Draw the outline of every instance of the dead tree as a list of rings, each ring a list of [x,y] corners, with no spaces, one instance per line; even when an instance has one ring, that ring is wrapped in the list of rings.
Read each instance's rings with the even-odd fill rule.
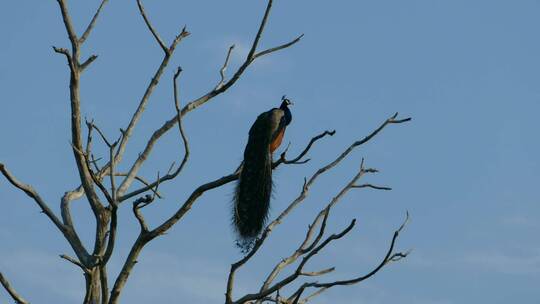
[[[155,227],[150,227],[145,220],[142,210],[161,196],[158,191],[160,185],[172,180],[181,173],[190,156],[188,137],[182,126],[182,118],[190,112],[211,101],[234,85],[256,59],[289,47],[299,42],[303,35],[281,45],[262,50],[258,47],[271,11],[273,0],[268,0],[264,14],[245,60],[227,80],[226,71],[234,45],[229,48],[223,65],[220,69],[220,81],[205,94],[181,107],[177,87],[177,82],[182,70],[177,68],[173,78],[174,106],[176,110],[170,119],[154,131],[136,160],[130,165],[128,172],[120,172],[116,169],[122,161],[128,144],[155,88],[160,81],[177,46],[190,34],[184,27],[170,44],[163,41],[152,25],[140,0],[137,0],[138,9],[148,29],[163,52],[163,57],[128,124],[121,131],[115,140],[109,139],[93,121],[86,121],[84,132],[81,112],[80,83],[81,75],[97,58],[96,54],[82,60],[81,49],[92,31],[108,0],[103,0],[82,35],[76,32],[72,23],[66,0],[57,0],[63,22],[69,38],[70,48],[53,47],[55,52],[65,57],[70,72],[69,95],[71,115],[71,146],[80,180],[80,186],[66,192],[60,200],[60,215],[55,213],[33,187],[18,180],[4,164],[0,162],[0,171],[11,185],[26,193],[37,205],[69,243],[75,256],[63,255],[59,256],[83,270],[86,286],[84,303],[119,303],[120,296],[140,253],[148,243],[165,233],[185,216],[204,193],[238,180],[238,170],[198,186],[170,217]],[[274,229],[295,209],[300,206],[319,177],[334,168],[356,148],[370,140],[387,126],[407,122],[411,118],[397,119],[397,113],[387,119],[369,135],[353,143],[332,162],[322,167],[309,178],[305,179],[299,194],[278,217],[271,221],[242,259],[232,264],[226,285],[225,303],[305,303],[315,296],[332,287],[359,283],[369,278],[391,262],[401,259],[408,254],[394,251],[395,243],[408,218],[392,235],[387,253],[370,273],[353,278],[323,283],[309,279],[334,271],[333,267],[315,271],[305,270],[306,263],[329,245],[349,233],[355,225],[355,219],[340,232],[325,237],[326,224],[332,209],[349,190],[360,188],[387,190],[391,188],[358,182],[364,175],[377,172],[376,168],[365,168],[363,159],[352,179],[321,210],[309,226],[305,238],[292,254],[277,264],[268,275],[258,290],[239,296],[233,296],[236,271],[247,263],[261,248]],[[184,152],[179,165],[171,168],[167,173],[150,182],[139,176],[139,170],[152,152],[154,145],[176,126],[179,132]],[[107,268],[108,262],[115,250],[118,210],[119,205],[132,200],[132,210],[140,226],[140,232],[132,246],[119,274],[110,285]],[[95,239],[92,245],[83,243],[74,226],[69,204],[84,197],[88,201],[96,222]],[[284,151],[272,166],[307,163],[306,156],[315,143],[327,136],[333,135],[335,131],[326,131],[310,139],[308,144],[298,156],[288,159]],[[93,154],[92,145],[96,134],[108,149],[107,163],[100,167]],[[12,298],[18,303],[28,303],[9,283],[0,272],[0,281]],[[297,261],[298,265],[289,275],[277,281],[278,276],[290,265]],[[297,290],[284,297],[283,288],[295,282],[300,284]],[[134,181],[140,182],[142,186],[133,188]]]

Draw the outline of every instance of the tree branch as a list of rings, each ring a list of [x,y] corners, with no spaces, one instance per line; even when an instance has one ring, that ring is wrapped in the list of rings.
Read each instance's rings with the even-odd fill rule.
[[[58,48],[54,46],[52,46],[53,49],[55,53],[61,54],[65,56],[71,71],[75,68],[74,65],[70,52],[67,49],[63,48]]]
[[[298,303],[304,304],[306,303],[313,298],[319,295],[328,289],[326,288],[322,287],[324,288],[320,288],[316,291],[309,295],[303,299],[298,301]]]
[[[83,186],[79,186],[78,188],[71,191],[65,192],[65,193],[61,200],[61,214],[63,221],[64,225],[65,225],[69,227],[74,227],[72,220],[70,209],[70,202],[74,200],[78,199],[83,196],[84,192]]]
[[[77,48],[79,42],[70,17],[68,10],[67,5],[65,0],[57,0],[58,3],[60,7],[63,21],[70,40],[72,45],[76,48]]]
[[[374,275],[382,269],[386,265],[391,262],[399,260],[406,257],[411,251],[403,253],[401,252],[393,253],[394,246],[399,234],[405,226],[409,220],[409,215],[407,211],[406,218],[400,227],[395,231],[391,241],[390,246],[385,256],[380,264],[367,274],[350,280],[346,280],[323,283],[313,282],[309,283],[305,283],[288,299],[290,300],[298,294],[300,294],[306,289],[311,287],[318,288],[318,290],[298,303],[305,303],[312,298],[318,295],[328,289],[335,286],[339,286],[356,284],[368,279]]]
[[[96,12],[93,17],[91,21],[88,25],[82,36],[81,36],[79,40],[79,44],[83,44],[90,34],[94,27],[98,17],[101,11],[104,6],[108,1],[109,0],[102,0],[102,1]]]
[[[109,300],[108,295],[109,297],[108,281],[108,277],[106,268],[106,264],[104,264],[99,266],[99,271],[100,275],[101,285],[102,304],[108,304]]]
[[[137,262],[137,258],[146,243],[149,241],[147,233],[141,232],[135,242],[131,249],[129,254],[116,280],[111,293],[109,303],[112,304],[117,304],[119,300],[120,294],[133,268]]]
[[[38,205],[42,211],[54,224],[63,234],[66,230],[64,225],[62,223],[41,197],[34,189],[31,185],[25,184],[16,179],[16,177],[11,174],[8,170],[3,163],[0,163],[0,171],[12,185],[26,193],[26,195],[33,199]]]
[[[125,148],[134,128],[145,110],[147,102],[168,64],[172,54],[174,51],[177,45],[183,38],[188,36],[189,32],[184,28],[180,34],[175,38],[165,55],[160,66],[154,75],[143,96],[136,111],[133,115],[127,128],[123,132],[123,136],[120,142],[118,150],[115,157],[115,161],[119,162],[125,150]],[[155,132],[151,139],[149,140],[145,149],[139,156],[130,169],[127,176],[123,181],[118,189],[119,196],[121,196],[127,191],[138,171],[149,155],[152,148],[156,141],[163,134],[156,135]],[[175,116],[175,124],[177,121],[176,114]],[[158,138],[153,138],[155,134]]]
[[[234,43],[233,45],[230,46],[224,63],[220,71],[221,80],[220,81],[216,86],[215,90],[219,89],[225,82],[225,72],[228,66],[229,61],[233,50],[235,47]]]
[[[79,186],[78,188],[72,191],[69,191],[64,194],[61,200],[61,214],[64,225],[66,228],[66,232],[64,235],[70,244],[73,249],[79,260],[86,264],[89,260],[89,254],[87,250],[82,243],[76,231],[72,221],[70,209],[70,202],[83,196],[84,190],[82,186]]]
[[[56,52],[63,53],[68,59],[70,67],[70,95],[71,117],[71,140],[72,148],[81,182],[97,221],[100,221],[99,216],[103,207],[93,187],[93,180],[90,173],[90,169],[87,165],[86,156],[83,151],[81,132],[80,94],[79,87],[79,83],[81,70],[79,62],[79,42],[70,17],[65,0],[57,0],[61,10],[62,18],[72,46],[72,55],[64,49],[53,48]]]
[[[392,188],[383,186],[378,186],[371,184],[364,184],[360,185],[355,185],[351,188],[370,188],[378,190],[388,190],[386,191],[392,190]]]
[[[274,47],[273,47],[257,53],[253,56],[253,60],[259,57],[281,50],[289,47],[300,41],[303,38],[304,34],[302,34],[298,36],[298,37],[291,41],[287,43]]]
[[[293,254],[276,265],[272,271],[268,276],[260,289],[259,293],[261,293],[268,289],[270,285],[273,281],[285,267],[293,263],[301,256],[312,252],[324,235],[326,224],[330,211],[354,185],[367,171],[364,167],[364,160],[362,160],[359,171],[339,192],[315,218],[309,227],[304,240],[297,250]],[[314,241],[309,245],[308,245],[314,234],[315,234],[316,228],[319,222],[321,223],[318,234]]]
[[[141,0],[137,0],[137,4],[139,9],[139,11],[143,18],[145,23],[149,30],[152,34],[157,42],[163,50],[166,55],[170,55],[169,50],[165,44],[159,36],[159,35],[155,30],[151,24],[146,14],[143,6],[141,2]]]
[[[293,304],[298,304],[304,290],[305,289],[300,289],[298,293],[296,294],[294,299],[292,303]]]
[[[248,294],[244,296],[238,300],[234,302],[239,304],[249,302],[247,301],[257,300],[265,297],[282,288],[297,279],[300,275],[305,264],[315,255],[322,249],[328,245],[332,241],[340,239],[351,231],[355,224],[355,220],[352,220],[350,224],[343,230],[340,233],[331,235],[324,241],[303,258],[295,272],[267,289],[261,292],[253,294]]]
[[[143,185],[146,190],[142,191],[134,195],[137,195],[146,191],[152,191],[158,198],[162,199],[163,195],[159,192],[154,190],[156,182],[151,183],[142,177],[136,175],[134,179],[138,181]],[[127,199],[126,196],[130,195],[131,197],[135,196],[130,193],[118,198],[118,202],[121,202]],[[126,177],[128,173],[120,173],[119,172],[115,173],[115,175],[116,176],[122,177]]]
[[[172,174],[174,179],[182,170],[187,162],[189,158],[190,153],[189,144],[183,128],[181,112],[180,107],[179,95],[177,87],[177,79],[182,71],[181,67],[178,67],[177,71],[173,77],[174,99],[175,109],[177,114],[178,128],[182,139],[184,151],[184,156],[179,166],[176,171]],[[160,182],[158,178],[157,184],[158,186]]]
[[[296,164],[300,162],[305,162],[309,161],[309,159],[302,161],[301,160],[309,151],[314,143],[328,135],[333,136],[336,132],[335,130],[329,131],[327,130],[322,133],[312,138],[308,144],[300,154],[296,157],[290,160],[286,160],[286,154],[288,150],[288,146],[287,149],[282,153],[281,154],[279,160],[278,160],[272,164],[273,169],[274,168],[278,166],[278,165],[282,163],[287,164]]]
[[[109,207],[106,209],[110,211],[110,222],[108,236],[108,241],[103,256],[98,259],[98,262],[100,266],[100,273],[102,269],[102,266],[106,265],[112,254],[115,244],[117,228],[117,218],[118,206],[117,193],[115,179],[116,174],[115,170],[114,153],[116,147],[121,139],[123,134],[115,142],[111,143],[100,129],[92,123],[88,127],[90,131],[94,127],[98,132],[109,149],[109,161],[110,165],[109,167],[110,187],[110,197],[106,189],[101,189],[106,196],[109,202]],[[96,244],[100,244],[94,251],[97,254],[99,254],[103,245],[100,245],[102,239],[104,243],[104,238],[96,239]],[[97,184],[102,186],[99,188],[104,188],[98,178],[91,172],[92,176]],[[97,229],[104,230],[99,228]]]
[[[146,195],[143,197],[139,198],[133,202],[133,211],[135,216],[139,223],[141,230],[141,232],[146,233],[150,230],[149,229],[146,223],[144,218],[140,212],[140,209],[149,204],[153,201],[153,197],[150,195]]]
[[[301,275],[304,276],[320,276],[334,271],[335,269],[335,267],[332,267],[318,271],[310,272],[302,272]]]
[[[101,177],[95,177],[90,166],[90,158],[91,132],[92,128],[89,127],[88,141],[86,149],[86,154],[84,153],[81,132],[81,119],[79,82],[81,72],[97,58],[96,54],[91,56],[81,64],[79,62],[79,50],[80,46],[87,38],[92,30],[101,11],[107,0],[103,0],[80,39],[78,39],[69,14],[65,0],[57,0],[62,14],[62,18],[72,46],[72,55],[65,49],[53,48],[58,53],[62,53],[67,57],[70,69],[70,84],[71,122],[71,142],[76,163],[82,186],[77,190],[66,192],[61,203],[62,218],[67,228],[65,235],[73,248],[79,259],[84,265],[90,265],[94,263],[86,250],[82,244],[75,230],[71,217],[69,206],[71,201],[80,197],[85,193],[96,219],[96,237],[94,249],[94,255],[97,255],[101,250],[103,241],[105,237],[105,231],[109,216],[100,201],[94,188],[94,183],[100,188],[107,198],[110,204],[114,199],[114,193],[112,199],[108,194],[101,182]]]
[[[111,219],[109,231],[108,241],[106,249],[101,262],[99,263],[102,265],[106,265],[112,255],[114,249],[116,237],[117,227],[117,210],[118,208],[116,204],[114,204],[110,206],[111,210]]]
[[[314,176],[317,176],[324,173],[338,164],[350,153],[357,147],[363,145],[374,137],[385,128],[388,124],[398,124],[410,121],[411,118],[400,119],[396,119],[398,114],[397,111],[394,115],[384,121],[378,128],[373,131],[367,136],[362,139],[357,141],[352,144],[340,155],[332,162],[317,171]]]
[[[82,269],[84,273],[89,273],[89,269],[85,266],[79,261],[74,258],[64,254],[62,254],[61,253],[60,258],[64,259],[73,264],[77,266]]]
[[[408,222],[410,217],[407,211],[406,218],[399,228],[394,232],[389,248],[385,256],[379,265],[367,274],[353,279],[347,280],[338,281],[326,283],[310,283],[305,287],[328,288],[340,285],[347,285],[356,284],[365,280],[369,278],[375,274],[380,270],[387,264],[393,261],[394,258],[399,257],[399,258],[406,257],[409,253],[403,253],[399,252],[397,253],[393,253],[395,243],[400,233]]]
[[[91,55],[90,57],[81,64],[80,63],[79,69],[82,71],[84,71],[92,62],[98,58],[98,56],[96,55]]]
[[[319,215],[315,218],[313,222],[309,227],[308,231],[305,238],[303,242],[295,252],[290,256],[284,259],[274,267],[274,268],[267,277],[259,291],[262,292],[268,289],[270,285],[285,267],[293,263],[302,255],[310,251],[315,247],[322,237],[324,233],[326,226],[326,222],[328,218],[331,206],[327,206],[327,208],[323,209]],[[318,222],[321,220],[320,214],[324,215],[319,232],[318,236],[310,246],[306,248],[306,247],[314,232]]]
[[[152,189],[161,183],[175,178],[182,171],[188,160],[190,154],[189,143],[185,134],[181,120],[180,104],[177,86],[177,79],[182,71],[182,70],[179,66],[173,78],[174,105],[177,113],[178,127],[181,137],[183,144],[184,151],[184,155],[182,160],[178,168],[172,173],[168,173],[164,176],[162,178],[158,178],[154,183],[148,184],[141,188],[125,195],[118,200],[121,202],[137,195],[145,192]]]
[[[29,304],[29,302],[25,300],[22,296],[20,296],[10,284],[3,274],[0,271],[0,282],[12,298],[17,304]]]

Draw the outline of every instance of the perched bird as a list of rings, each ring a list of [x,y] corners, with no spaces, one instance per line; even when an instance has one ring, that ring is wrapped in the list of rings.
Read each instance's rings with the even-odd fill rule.
[[[285,130],[292,120],[292,115],[289,107],[292,103],[283,95],[281,105],[259,115],[249,130],[249,137],[244,153],[244,157],[234,198],[233,222],[240,239],[239,246],[244,247],[252,241],[261,231],[267,219],[272,189],[272,154],[280,145],[284,136]]]

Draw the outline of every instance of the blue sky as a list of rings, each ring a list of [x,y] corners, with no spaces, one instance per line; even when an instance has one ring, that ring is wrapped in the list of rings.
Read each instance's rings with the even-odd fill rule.
[[[293,118],[284,142],[291,142],[291,152],[299,151],[312,136],[326,129],[337,129],[337,134],[316,146],[310,154],[311,162],[303,166],[280,167],[275,173],[276,189],[271,211],[274,216],[296,196],[304,179],[396,111],[414,118],[409,124],[390,127],[317,183],[307,202],[276,230],[262,252],[238,274],[237,295],[257,289],[259,280],[301,241],[306,227],[318,210],[353,176],[361,158],[382,172],[364,181],[393,186],[391,192],[353,191],[335,208],[328,227],[335,232],[355,217],[358,221],[356,230],[309,264],[314,270],[335,265],[338,270],[327,279],[347,278],[368,271],[382,257],[392,233],[409,210],[412,220],[399,240],[398,249],[414,249],[411,257],[389,266],[364,285],[331,289],[312,303],[398,303],[441,304],[464,303],[536,303],[540,297],[537,286],[540,279],[540,197],[537,189],[540,169],[537,115],[540,110],[540,17],[540,2],[531,0],[510,1],[494,0],[281,1],[276,1],[260,47],[272,47],[304,33],[304,39],[294,47],[255,62],[238,83],[226,93],[184,119],[193,155],[183,175],[162,188],[167,198],[144,211],[152,226],[172,213],[195,186],[233,171],[241,160],[249,127],[259,113],[277,105],[283,93],[294,99]],[[0,12],[0,81],[1,85],[0,160],[20,179],[33,185],[57,212],[61,195],[78,184],[69,142],[68,73],[64,58],[52,52],[51,46],[69,46],[56,1],[8,1]],[[146,247],[121,298],[126,303],[170,302],[215,303],[222,301],[229,264],[239,258],[229,220],[232,189],[231,185],[202,196],[189,215],[166,235]],[[163,39],[169,42],[185,24],[192,35],[181,43],[132,140],[123,168],[133,161],[153,130],[173,114],[171,80],[174,66],[180,65],[185,69],[181,81],[183,101],[199,97],[219,81],[219,69],[230,44],[237,45],[229,71],[234,70],[245,56],[264,9],[264,1],[146,1],[147,12]],[[126,125],[162,55],[138,13],[135,1],[110,1],[82,52],[86,56],[95,53],[100,56],[82,77],[82,99],[84,116],[91,118],[110,136]],[[2,205],[0,239],[0,268],[24,296],[34,303],[72,303],[81,300],[84,284],[80,271],[57,257],[61,253],[71,254],[68,245],[32,201],[2,180],[0,186]],[[141,173],[150,178],[180,157],[178,135],[171,131],[157,147]],[[120,211],[119,244],[110,266],[113,275],[117,273],[139,229],[127,203]],[[83,200],[72,204],[77,227],[87,245],[92,241],[93,220]],[[79,34],[90,19],[99,1],[71,1],[70,9]],[[7,293],[0,291],[0,303],[9,301]]]

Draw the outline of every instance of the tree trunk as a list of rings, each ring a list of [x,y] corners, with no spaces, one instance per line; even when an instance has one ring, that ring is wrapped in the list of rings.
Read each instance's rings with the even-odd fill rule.
[[[101,304],[101,290],[102,292],[101,283],[101,278],[99,269],[96,267],[89,272],[90,273],[85,274],[86,284],[86,293],[84,301],[84,304]]]

